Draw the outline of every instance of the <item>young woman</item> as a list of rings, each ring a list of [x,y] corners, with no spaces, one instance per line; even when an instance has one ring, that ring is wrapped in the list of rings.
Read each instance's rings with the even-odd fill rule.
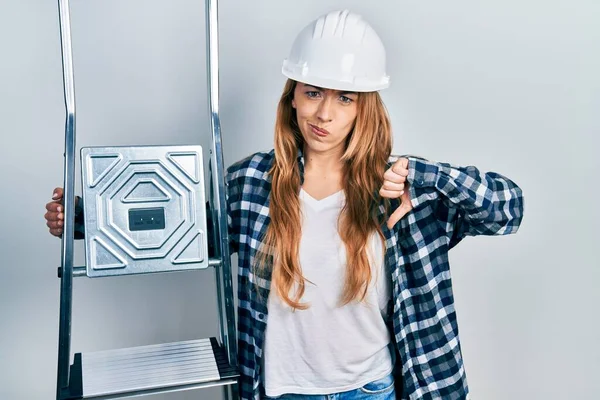
[[[466,236],[515,234],[522,219],[523,203],[520,187],[502,175],[411,157],[391,157],[392,139],[390,122],[378,91],[390,85],[385,70],[385,51],[379,37],[361,17],[347,11],[335,11],[316,19],[298,35],[282,71],[288,78],[278,106],[273,151],[254,154],[228,168],[228,210],[233,250],[239,253],[238,331],[241,399],[275,398],[284,400],[425,399],[466,399],[468,390],[459,343],[447,252]],[[61,192],[59,188],[45,215],[52,235],[62,235]]]

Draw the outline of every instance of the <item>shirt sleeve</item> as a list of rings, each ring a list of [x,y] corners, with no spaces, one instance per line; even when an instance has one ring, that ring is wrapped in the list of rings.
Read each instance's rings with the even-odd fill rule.
[[[76,196],[77,199],[75,209],[75,216],[74,235],[74,239],[80,240],[85,238],[84,211],[83,204],[83,198],[79,196]]]
[[[415,157],[409,157],[409,175],[407,179],[413,208],[417,208],[424,203],[433,201],[433,206],[436,216],[446,231],[450,239],[450,248],[466,236],[485,235],[505,235],[517,232],[523,217],[523,196],[521,188],[515,183],[501,174],[493,172],[482,172],[473,166],[460,167],[447,163],[433,162]]]
[[[241,210],[240,206],[241,200],[241,191],[237,179],[234,178],[234,174],[228,171],[226,178],[226,209],[228,221],[228,229],[230,248],[230,254],[238,253],[241,227]]]

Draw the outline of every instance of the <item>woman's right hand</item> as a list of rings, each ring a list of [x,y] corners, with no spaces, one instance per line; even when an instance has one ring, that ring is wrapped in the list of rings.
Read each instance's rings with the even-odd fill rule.
[[[64,214],[63,195],[64,193],[63,188],[57,187],[59,188],[55,188],[52,197],[53,201],[46,204],[46,208],[47,212],[44,216],[46,220],[49,231],[53,236],[60,237],[62,236],[64,225]],[[78,200],[77,196],[75,200],[77,205]]]

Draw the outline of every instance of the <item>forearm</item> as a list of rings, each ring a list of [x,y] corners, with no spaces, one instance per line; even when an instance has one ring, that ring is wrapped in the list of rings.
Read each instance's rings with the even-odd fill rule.
[[[460,167],[446,163],[432,162],[409,156],[409,173],[408,180],[412,203],[415,208],[424,202],[431,200],[440,200],[449,208],[455,208],[457,212],[448,212],[448,218],[460,218],[462,229],[472,235],[495,235],[515,233],[519,228],[523,214],[523,199],[522,190],[511,180],[495,172],[481,172],[474,166]]]

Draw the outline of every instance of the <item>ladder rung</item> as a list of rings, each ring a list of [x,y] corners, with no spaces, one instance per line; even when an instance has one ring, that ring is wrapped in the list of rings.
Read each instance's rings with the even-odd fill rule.
[[[71,386],[78,382],[81,388],[70,388],[71,395],[65,395],[63,399],[80,398],[88,399],[121,398],[149,394],[197,389],[205,387],[235,384],[238,375],[236,369],[228,364],[224,347],[219,346],[215,338],[202,339],[88,353],[79,353],[75,355],[75,362],[71,369]],[[74,397],[73,393],[83,393]]]

